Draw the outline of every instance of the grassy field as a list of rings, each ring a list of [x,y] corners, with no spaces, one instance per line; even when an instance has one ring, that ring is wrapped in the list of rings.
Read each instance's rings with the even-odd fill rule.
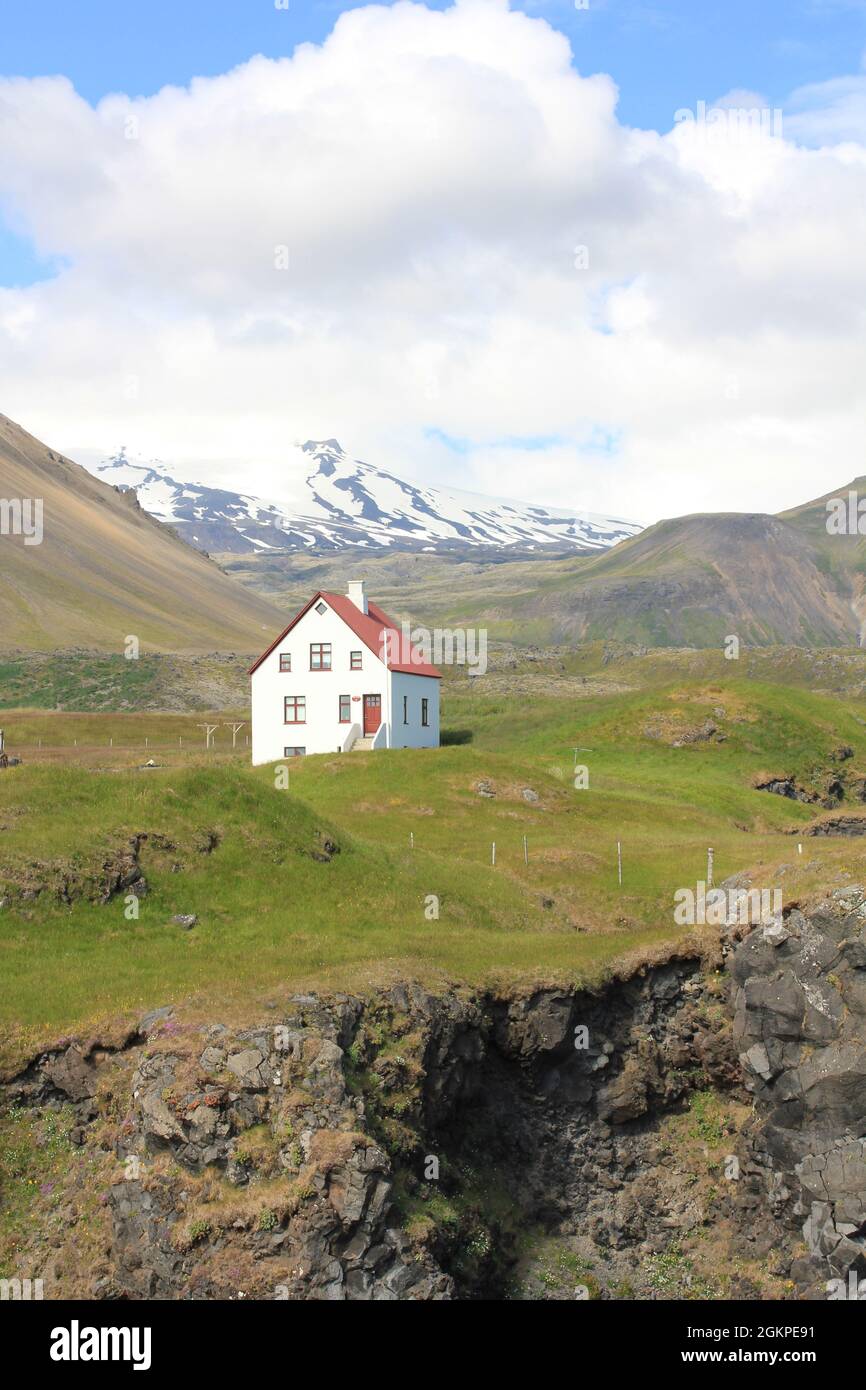
[[[18,651],[0,659],[0,710],[25,708],[75,712],[194,711],[245,707],[250,699],[248,669],[255,657],[226,654],[181,657],[156,653],[144,654],[135,660],[127,660],[122,653],[109,654],[98,652],[30,653]]]
[[[866,703],[857,697],[728,674],[654,666],[641,686],[627,662],[584,677],[576,660],[567,671],[523,667],[446,686],[443,727],[463,740],[436,750],[312,757],[289,764],[287,789],[271,768],[250,769],[242,742],[233,753],[227,715],[219,715],[218,746],[204,753],[201,715],[100,715],[4,711],[9,748],[25,757],[22,766],[0,773],[0,944],[3,985],[0,1020],[9,1037],[35,1038],[182,999],[219,1002],[220,1011],[315,985],[357,990],[397,976],[491,982],[592,979],[629,953],[647,953],[686,931],[673,920],[673,892],[704,878],[708,845],[715,851],[715,880],[750,869],[758,886],[781,887],[788,902],[866,874],[862,841],[791,835],[824,811],[754,789],[757,774],[790,775],[819,792],[832,772],[850,784],[866,774]],[[123,888],[103,902],[118,856],[140,835],[139,860],[149,888],[132,919]],[[574,761],[587,767],[589,787],[574,786]],[[183,912],[200,918],[189,932],[170,920]],[[617,841],[622,845],[623,883],[617,881]]]

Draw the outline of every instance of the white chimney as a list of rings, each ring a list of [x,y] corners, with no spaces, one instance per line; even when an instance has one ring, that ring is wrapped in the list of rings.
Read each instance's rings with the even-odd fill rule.
[[[347,596],[363,614],[367,615],[368,611],[368,605],[365,590],[365,581],[362,580],[358,581],[349,581],[348,587]]]

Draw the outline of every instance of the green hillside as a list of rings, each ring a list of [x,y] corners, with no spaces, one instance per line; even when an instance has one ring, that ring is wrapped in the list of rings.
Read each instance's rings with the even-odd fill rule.
[[[187,652],[235,651],[257,653],[280,627],[281,612],[225,575],[212,561],[180,540],[172,531],[141,511],[133,494],[117,492],[0,415],[0,499],[41,505],[41,535],[33,532],[31,544],[7,522],[7,533],[0,538],[0,630],[3,654],[17,648],[35,652],[80,647],[123,653],[127,636],[137,637],[141,649]]]
[[[863,869],[862,841],[807,838],[801,855],[793,832],[826,811],[754,789],[759,775],[790,776],[819,797],[833,775],[848,786],[847,813],[861,814],[855,788],[866,772],[866,702],[748,678],[683,679],[612,694],[599,689],[573,699],[564,677],[558,694],[541,693],[540,676],[520,670],[509,678],[508,693],[451,685],[445,696],[446,746],[438,750],[312,757],[290,764],[288,789],[276,788],[273,768],[250,769],[221,729],[219,748],[205,757],[195,716],[151,720],[147,729],[129,716],[6,715],[7,733],[26,761],[0,775],[0,947],[4,956],[4,1022],[48,1032],[109,1014],[147,1009],[184,997],[238,1000],[307,985],[353,988],[396,975],[494,981],[591,977],[631,951],[648,952],[683,932],[673,923],[673,893],[705,876],[707,846],[715,850],[716,880],[751,867],[765,887],[780,882],[787,894],[811,894]],[[137,921],[125,919],[123,890],[101,901],[133,838],[141,836],[137,859],[148,884]],[[589,769],[588,789],[573,786],[574,757]],[[200,919],[190,932],[170,920],[189,912]],[[617,882],[617,840],[622,844],[623,884]],[[439,899],[439,917],[427,915],[432,895]]]
[[[271,554],[221,557],[227,569],[249,586],[291,609],[318,586],[339,588],[363,570],[370,589],[392,612],[428,624],[486,627],[491,638],[520,644],[583,643],[606,639],[665,647],[719,648],[729,633],[752,645],[848,646],[858,644],[866,607],[860,600],[866,566],[866,537],[829,535],[826,526],[826,498],[778,516],[731,513],[693,515],[663,521],[598,555],[510,557],[480,553],[477,557],[344,554],[328,557]],[[848,495],[846,487],[831,495]]]

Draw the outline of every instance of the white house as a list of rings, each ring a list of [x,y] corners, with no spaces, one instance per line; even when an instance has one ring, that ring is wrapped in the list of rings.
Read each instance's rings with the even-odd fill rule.
[[[442,674],[413,647],[392,619],[366,598],[364,581],[350,582],[347,595],[321,591],[315,594],[251,668],[252,762],[260,764],[309,753],[407,747],[437,747],[439,743],[439,684]]]

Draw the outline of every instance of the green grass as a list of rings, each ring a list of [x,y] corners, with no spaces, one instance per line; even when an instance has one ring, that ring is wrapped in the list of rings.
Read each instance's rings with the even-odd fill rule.
[[[212,708],[247,707],[249,702],[248,658],[231,655],[187,656],[147,653],[129,660],[120,652],[113,654],[77,651],[61,653],[18,653],[0,662],[0,711],[14,711],[18,709],[85,712],[110,711],[206,710]]]
[[[486,972],[565,970],[592,963],[600,953],[597,938],[576,941],[573,930],[541,907],[533,870],[524,882],[441,848],[410,849],[379,835],[358,838],[299,800],[301,777],[294,775],[292,792],[276,791],[270,773],[226,764],[149,773],[100,773],[69,768],[33,767],[4,776],[0,792],[4,830],[0,896],[13,896],[17,886],[73,880],[86,896],[66,906],[43,892],[34,902],[16,900],[0,912],[0,947],[5,985],[0,1015],[5,1024],[68,1026],[85,1017],[147,1007],[193,994],[211,995],[313,979],[360,983],[372,973],[449,971],[468,979]],[[91,901],[101,866],[130,836],[143,830],[170,838],[174,850],[142,849],[141,863],[153,891],[141,899],[139,920],[126,920],[123,892],[106,905]],[[333,836],[341,848],[328,864],[309,857],[323,834]],[[197,851],[195,842],[212,829],[220,834],[219,846],[208,856]],[[201,918],[196,929],[184,933],[170,918],[193,911]],[[440,920],[428,921],[423,910],[429,894],[440,897]],[[623,933],[620,945],[635,945],[641,933]]]
[[[7,726],[11,745],[40,727],[53,743],[0,780],[0,949],[4,982],[0,1019],[8,1029],[58,1030],[92,1019],[188,998],[221,1000],[311,985],[356,989],[400,975],[480,981],[595,978],[626,952],[647,952],[682,933],[673,923],[673,892],[704,877],[707,846],[715,848],[715,881],[754,865],[767,877],[786,863],[785,893],[808,891],[842,871],[862,873],[863,852],[856,843],[810,840],[799,858],[791,830],[812,818],[815,809],[752,789],[759,770],[816,778],[841,742],[856,749],[846,767],[866,767],[864,702],[745,678],[682,680],[618,694],[592,692],[576,700],[542,692],[523,698],[518,672],[510,696],[458,681],[446,686],[444,726],[469,731],[471,741],[435,750],[313,757],[291,764],[289,790],[276,790],[272,768],[249,769],[243,751],[193,755],[176,747],[177,728],[195,728],[194,718],[22,714]],[[140,859],[150,885],[137,921],[125,919],[123,893],[104,905],[94,900],[103,865],[137,832],[167,837],[173,850],[145,842]],[[148,727],[167,738],[159,769],[139,770],[144,750],[120,751]],[[711,716],[726,740],[671,747],[673,735],[701,725]],[[325,836],[337,841],[341,851],[325,864],[310,856]],[[573,746],[589,769],[589,789],[574,789]],[[210,855],[195,848],[205,831],[218,831],[219,844]],[[198,913],[199,926],[185,933],[170,918]],[[623,845],[623,883],[617,883],[617,840]],[[494,798],[479,797],[475,783],[492,782]],[[46,888],[34,899],[19,894],[42,883]],[[70,903],[51,895],[65,881]]]
[[[10,1107],[0,1118],[0,1172],[2,1176],[3,1202],[0,1217],[0,1242],[16,1247],[23,1244],[33,1224],[36,1210],[56,1204],[56,1180],[73,1158],[75,1151],[68,1137],[74,1118],[69,1106],[56,1113],[50,1112],[41,1117],[24,1108]],[[12,1277],[13,1271],[3,1268],[0,1277]]]
[[[28,764],[54,754],[62,754],[64,761],[77,748],[92,761],[102,755],[109,764],[111,751],[124,751],[143,762],[156,753],[193,755],[205,749],[204,723],[217,727],[212,739],[212,747],[217,754],[231,751],[232,737],[229,721],[235,719],[235,713],[226,711],[183,714],[142,711],[133,716],[111,715],[86,709],[79,712],[47,712],[37,709],[12,709],[1,716],[7,732],[9,751],[20,755]],[[239,711],[236,719],[245,721],[237,741],[239,750],[243,752],[249,728],[249,712]]]
[[[84,657],[67,657],[62,660],[47,658],[38,663],[31,657],[21,657],[0,662],[0,706],[5,709],[25,705],[48,709],[60,708],[78,710],[91,709],[104,698],[109,698],[115,708],[136,707],[146,698],[155,683],[158,667],[154,659],[126,660],[123,655],[94,655]]]

